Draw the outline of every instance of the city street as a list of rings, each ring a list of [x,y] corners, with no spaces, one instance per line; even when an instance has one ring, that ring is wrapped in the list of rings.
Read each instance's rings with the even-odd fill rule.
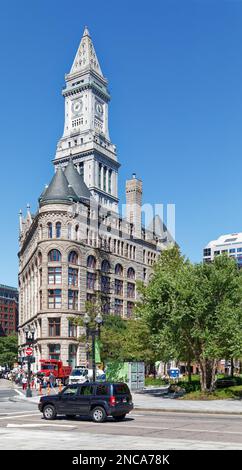
[[[63,416],[49,422],[44,420],[38,410],[36,403],[25,400],[20,400],[15,390],[7,383],[4,388],[2,383],[0,390],[0,449],[113,449],[117,450],[128,449],[234,449],[242,449],[242,415],[216,415],[195,413],[140,411],[134,410],[123,423],[110,420],[102,424],[95,424],[89,420],[78,417],[74,419],[67,419]]]

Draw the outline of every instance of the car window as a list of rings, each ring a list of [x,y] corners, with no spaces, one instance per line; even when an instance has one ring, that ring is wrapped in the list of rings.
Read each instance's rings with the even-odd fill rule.
[[[77,395],[78,389],[77,387],[73,388],[74,387],[67,387],[63,392],[63,394],[61,395],[68,396],[72,396]]]
[[[109,386],[107,385],[101,384],[96,387],[96,395],[109,395]]]
[[[80,395],[83,395],[88,396],[93,394],[93,389],[94,387],[90,385],[85,385],[81,387],[80,391]]]
[[[128,387],[127,384],[123,383],[124,384],[115,384],[113,385],[114,395],[125,394],[129,394],[130,392]]]

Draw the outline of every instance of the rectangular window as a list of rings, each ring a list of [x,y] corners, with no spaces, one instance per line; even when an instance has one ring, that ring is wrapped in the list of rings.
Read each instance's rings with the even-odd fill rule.
[[[229,253],[235,253],[237,251],[234,249],[229,249]]]
[[[60,344],[50,344],[49,347],[49,358],[51,359],[60,360]]]
[[[203,255],[206,256],[211,256],[211,248],[205,248],[203,251]]]
[[[51,337],[55,337],[60,336],[61,328],[61,319],[59,318],[50,318],[48,319],[49,323],[49,336]]]
[[[56,309],[61,308],[61,289],[50,289],[52,290],[48,290],[48,308],[51,309]]]
[[[87,298],[87,302],[95,303],[96,298],[96,294],[87,293],[87,297],[85,298]]]
[[[123,295],[123,281],[116,279],[115,280],[115,294],[118,295]]]
[[[42,284],[42,269],[40,269],[39,272],[39,285],[41,288]]]
[[[122,316],[123,312],[123,300],[119,299],[115,299],[114,311],[116,315],[118,315]]]
[[[68,285],[71,286],[77,286],[78,284],[78,269],[72,268],[68,268]]]
[[[135,284],[133,283],[128,282],[127,285],[127,297],[130,298],[135,298]]]
[[[99,164],[99,168],[98,179],[98,187],[101,188],[101,172],[102,166],[103,165]]]
[[[108,177],[108,192],[111,193],[111,189],[112,175],[112,170],[109,170]]]
[[[220,252],[221,251],[217,250],[215,251],[214,252],[214,256],[216,256],[220,254]]]
[[[103,174],[103,190],[106,191],[106,177],[107,169],[108,168],[104,167]]]
[[[101,276],[101,291],[105,293],[109,293],[110,291],[110,277],[106,276]]]
[[[61,271],[61,267],[48,267],[48,283],[49,285],[54,284],[61,284],[62,282]]]
[[[68,309],[78,310],[78,291],[72,290],[68,290]]]
[[[87,272],[87,289],[92,290],[94,290],[96,281],[96,273],[93,273]]]
[[[102,303],[102,313],[105,314],[109,314],[110,312],[110,298],[106,297],[102,297],[101,301]]]
[[[242,248],[237,248],[237,252],[241,253],[242,252]]]
[[[128,318],[132,317],[133,312],[134,308],[134,303],[132,302],[127,302],[127,316]]]
[[[69,320],[68,329],[68,336],[71,337],[76,337],[77,335],[77,326],[70,321]]]

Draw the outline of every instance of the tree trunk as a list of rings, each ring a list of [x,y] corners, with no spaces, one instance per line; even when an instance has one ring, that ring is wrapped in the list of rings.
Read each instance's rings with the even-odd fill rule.
[[[201,370],[200,380],[201,386],[201,390],[205,392],[212,392],[215,388],[215,375],[216,365],[217,361],[214,359],[204,359],[199,362]]]
[[[190,358],[187,363],[188,377],[188,383],[191,383],[192,381],[191,367],[191,363]]]
[[[234,361],[232,357],[231,360],[231,377],[234,377]]]

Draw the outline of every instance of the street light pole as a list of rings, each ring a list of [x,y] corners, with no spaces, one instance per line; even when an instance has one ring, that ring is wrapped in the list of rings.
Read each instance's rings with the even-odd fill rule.
[[[95,345],[96,335],[100,340],[100,328],[103,321],[101,314],[102,313],[98,313],[95,319],[95,322],[96,326],[92,328],[89,328],[89,324],[91,320],[88,314],[86,312],[83,320],[86,327],[86,333],[87,341],[90,335],[92,339],[92,364],[93,378],[93,382],[97,381],[96,380],[96,370],[95,349]]]
[[[27,356],[28,371],[27,376],[27,382],[26,397],[32,397],[32,393],[30,385],[31,381],[31,356]],[[34,341],[34,333],[35,329],[33,326],[33,325],[30,327],[26,325],[24,329],[24,331],[26,335],[26,343],[29,347]]]
[[[95,341],[96,331],[92,331],[91,333],[92,339],[92,361],[93,377],[93,382],[96,382],[96,370],[95,353]]]

